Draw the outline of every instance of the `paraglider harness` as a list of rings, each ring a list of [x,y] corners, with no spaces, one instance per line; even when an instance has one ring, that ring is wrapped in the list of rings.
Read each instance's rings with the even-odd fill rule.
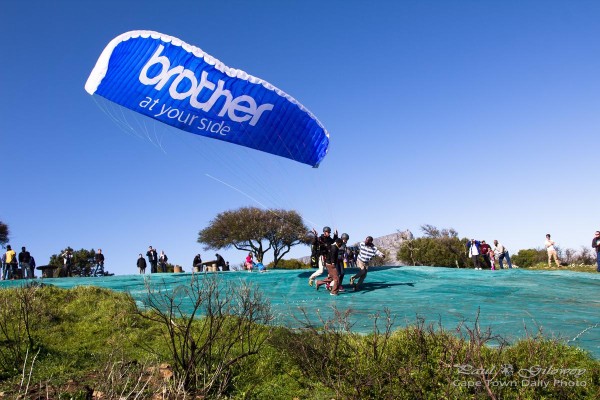
[[[319,257],[326,257],[330,249],[331,245],[334,241],[334,239],[330,237],[326,237],[325,235],[321,235],[312,242],[311,249],[311,268],[318,268],[319,264]]]

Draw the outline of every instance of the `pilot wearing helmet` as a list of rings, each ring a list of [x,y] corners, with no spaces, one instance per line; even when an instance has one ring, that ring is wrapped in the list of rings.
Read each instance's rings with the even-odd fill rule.
[[[328,225],[323,228],[323,234],[318,237],[316,229],[312,230],[314,236],[313,247],[312,245],[314,257],[315,255],[318,260],[318,268],[309,278],[309,285],[313,286],[315,278],[323,274],[326,267],[325,264],[325,259],[328,254],[330,250],[331,246],[338,237],[337,229],[334,233],[335,236],[331,237],[331,229]]]

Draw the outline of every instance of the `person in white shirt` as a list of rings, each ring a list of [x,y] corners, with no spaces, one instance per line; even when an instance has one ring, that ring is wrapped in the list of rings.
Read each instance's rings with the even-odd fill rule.
[[[500,269],[504,269],[503,262],[504,259],[506,259],[508,266],[509,269],[512,269],[511,259],[510,258],[508,250],[500,243],[499,244],[498,240],[493,240],[494,246],[493,251],[498,258],[499,264]]]
[[[555,247],[555,243],[552,239],[551,241],[551,236],[550,234],[546,234],[545,246],[547,251],[548,257],[548,266],[550,269],[551,265],[551,260],[553,256],[558,269],[559,268],[561,267],[558,260],[557,252]]]

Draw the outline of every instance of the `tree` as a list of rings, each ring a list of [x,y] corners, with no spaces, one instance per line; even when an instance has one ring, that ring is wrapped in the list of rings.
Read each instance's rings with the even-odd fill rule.
[[[0,221],[0,244],[3,248],[9,241],[9,227],[4,222]]]
[[[463,268],[468,266],[468,261],[465,250],[465,245],[468,239],[459,239],[456,231],[452,228],[440,230],[434,226],[426,224],[420,227],[426,237],[403,241],[397,254],[397,259],[407,261],[415,265],[455,267]]]
[[[209,226],[199,232],[198,242],[205,245],[204,249],[227,249],[233,247],[238,250],[252,252],[258,262],[262,262],[266,253],[273,249],[274,259],[273,264],[275,268],[278,262],[295,246],[299,244],[307,244],[312,240],[307,234],[308,228],[304,223],[301,216],[295,211],[272,209],[265,210],[253,207],[247,207],[236,210],[226,211],[217,215],[215,219],[210,222]]]
[[[62,254],[68,250],[70,250],[73,255],[71,272],[73,276],[89,276],[92,270],[95,266],[95,255],[96,253],[94,249],[88,250],[82,249],[75,251],[70,247],[68,247],[58,253],[59,254],[53,254],[50,259],[49,265],[56,267],[55,277],[64,276],[64,271],[62,271],[64,264]]]

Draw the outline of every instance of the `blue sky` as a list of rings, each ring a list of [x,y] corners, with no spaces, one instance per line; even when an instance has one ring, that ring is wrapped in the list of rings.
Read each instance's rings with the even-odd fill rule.
[[[0,68],[0,137],[4,194],[0,199],[0,219],[10,226],[12,246],[27,246],[40,265],[64,247],[104,249],[109,270],[118,274],[134,273],[136,256],[151,244],[188,270],[194,255],[200,252],[206,260],[215,254],[196,243],[197,235],[219,212],[249,206],[298,210],[310,227],[332,226],[349,233],[352,241],[408,229],[419,236],[422,223],[457,230],[460,235],[503,242],[514,254],[518,249],[542,246],[545,234],[549,232],[562,248],[588,246],[594,231],[600,228],[597,216],[596,166],[600,99],[600,3],[593,1],[240,1],[7,1],[0,4],[0,32],[4,38]],[[83,86],[100,53],[112,38],[131,30],[153,30],[182,39],[226,63],[272,83],[296,98],[320,119],[332,136],[329,154],[317,170],[285,159],[196,136],[141,119],[133,121],[134,133],[124,131],[103,112],[106,103],[85,93]],[[244,253],[233,250],[221,252],[233,265],[243,262]],[[308,248],[296,248],[290,256],[305,256]]]

